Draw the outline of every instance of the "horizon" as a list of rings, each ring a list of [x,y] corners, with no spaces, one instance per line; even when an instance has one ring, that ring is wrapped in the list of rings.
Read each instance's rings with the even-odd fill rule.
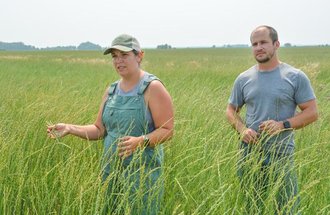
[[[175,49],[194,48],[251,48],[251,44],[229,44],[217,45],[215,44],[211,46],[183,46],[175,47],[170,45],[172,44],[166,44],[171,46],[172,47],[167,49]],[[35,48],[36,50],[49,49],[59,48],[72,47],[78,48],[78,46],[84,43],[88,43],[88,42],[101,47],[101,49],[105,49],[108,47],[104,47],[91,41],[88,41],[82,42],[77,45],[62,45],[52,46],[42,47],[38,47],[32,44],[28,44],[21,41],[12,42],[0,41],[0,43],[12,44],[21,43],[25,45],[25,46],[29,46]],[[280,47],[315,47],[326,46],[330,46],[330,44],[295,44],[289,43],[290,45],[288,46],[285,44],[280,43]],[[145,47],[142,49],[157,49],[157,46],[153,47]],[[158,44],[161,45],[166,45],[164,44]]]

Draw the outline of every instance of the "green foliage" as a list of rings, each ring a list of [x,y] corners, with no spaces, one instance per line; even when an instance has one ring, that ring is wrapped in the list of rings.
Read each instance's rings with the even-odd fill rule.
[[[107,86],[118,78],[111,64],[111,60],[100,52],[0,52],[0,194],[0,214],[100,214],[105,203],[105,186],[101,185],[100,172],[100,161],[102,153],[102,141],[91,142],[69,137],[53,141],[46,137],[46,124],[53,122],[63,122],[79,124],[92,123],[95,119],[102,96]],[[189,49],[147,50],[143,64],[145,70],[158,76],[163,82],[172,96],[175,107],[175,135],[171,141],[165,143],[165,153],[164,173],[165,191],[161,209],[162,214],[243,214],[245,210],[245,199],[236,176],[236,164],[238,152],[238,136],[227,123],[224,114],[229,94],[234,80],[239,73],[252,66],[254,62],[249,49],[221,49]],[[295,166],[298,174],[301,200],[300,210],[305,214],[330,214],[330,175],[329,171],[330,155],[329,136],[330,108],[330,49],[326,47],[310,48],[280,48],[280,59],[301,69],[310,77],[318,99],[320,118],[316,123],[296,132],[296,143]],[[266,202],[266,206],[270,211],[273,206],[272,194]],[[125,206],[124,211],[130,210]]]
[[[96,44],[94,44],[90,42],[86,41],[88,42],[81,43],[77,48],[77,50],[101,50],[102,48],[102,47]]]

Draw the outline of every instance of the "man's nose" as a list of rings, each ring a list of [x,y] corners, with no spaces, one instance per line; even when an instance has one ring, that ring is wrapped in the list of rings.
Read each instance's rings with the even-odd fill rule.
[[[256,47],[257,50],[263,49],[263,45],[260,43],[258,43]]]

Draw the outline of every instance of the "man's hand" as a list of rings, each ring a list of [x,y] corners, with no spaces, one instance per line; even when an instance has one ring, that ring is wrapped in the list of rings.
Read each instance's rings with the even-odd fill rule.
[[[267,121],[263,121],[259,126],[259,130],[262,132],[265,132],[270,135],[275,135],[281,132],[284,128],[283,123],[282,121],[268,120]]]
[[[248,128],[244,130],[241,134],[242,141],[244,141],[246,143],[251,143],[256,144],[258,140],[258,133],[254,130],[250,128]]]

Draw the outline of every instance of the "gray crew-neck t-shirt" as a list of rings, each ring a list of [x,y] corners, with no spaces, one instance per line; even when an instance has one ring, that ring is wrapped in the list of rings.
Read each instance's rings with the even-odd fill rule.
[[[245,122],[247,127],[251,128],[260,133],[258,127],[262,121],[269,120],[283,121],[294,116],[295,114],[297,105],[316,98],[308,78],[303,72],[285,63],[282,63],[272,71],[258,71],[258,67],[256,65],[247,70],[239,75],[235,81],[233,89],[229,99],[229,103],[236,107],[241,108],[245,103],[246,107],[246,111]],[[293,133],[291,130],[282,132],[278,135],[272,137],[262,138],[264,139],[262,147],[267,150],[274,148],[279,152],[292,153],[294,149],[294,142]]]

